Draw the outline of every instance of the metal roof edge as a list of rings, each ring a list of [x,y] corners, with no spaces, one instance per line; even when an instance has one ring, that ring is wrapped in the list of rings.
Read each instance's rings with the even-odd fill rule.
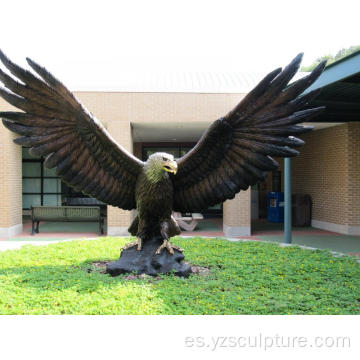
[[[360,73],[360,50],[354,53],[327,66],[324,71],[314,84],[305,90],[303,94],[309,93],[309,92],[317,89],[322,88],[331,84],[349,77],[358,73]]]
[[[354,56],[356,56],[360,54],[360,50],[358,50],[348,55],[333,62],[326,66],[327,69],[342,62],[346,61],[350,58]]]

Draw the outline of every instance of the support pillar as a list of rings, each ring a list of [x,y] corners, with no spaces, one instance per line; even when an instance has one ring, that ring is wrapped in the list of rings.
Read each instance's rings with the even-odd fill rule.
[[[132,212],[115,207],[111,206],[107,206],[107,234],[112,236],[117,235],[122,236],[129,235],[127,230],[132,220]],[[131,130],[131,125],[129,121],[111,121],[108,126],[108,130],[112,137],[127,150],[132,153],[132,148],[133,144]]]
[[[251,187],[246,191],[241,191],[236,195],[234,199],[226,201],[223,205],[223,230],[226,237],[249,236],[251,235]]]
[[[0,238],[8,238],[22,232],[23,225],[22,224],[22,151],[21,147],[13,143],[15,135],[5,128],[1,122],[0,127]]]
[[[285,239],[285,243],[292,243],[292,201],[291,197],[292,193],[291,186],[291,158],[285,158],[284,161],[284,218],[284,225]]]
[[[360,122],[347,123],[348,127],[348,164],[347,187],[347,196],[348,200],[347,209],[348,209],[347,213],[348,221],[347,234],[360,236]]]

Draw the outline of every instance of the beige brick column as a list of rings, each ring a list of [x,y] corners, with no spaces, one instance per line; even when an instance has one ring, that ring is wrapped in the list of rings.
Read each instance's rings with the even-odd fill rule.
[[[347,179],[348,187],[347,192],[348,190],[348,213],[348,234],[353,235],[360,235],[360,122],[348,123],[348,175]]]
[[[16,235],[22,231],[22,152],[21,147],[13,143],[14,135],[4,127],[2,123],[0,125],[0,238],[9,237]]]
[[[249,236],[251,233],[251,190],[250,188],[246,191],[242,191],[236,195],[234,199],[226,201],[223,205],[223,230],[226,237],[243,236]]]
[[[107,231],[108,235],[127,235],[129,234],[127,230],[131,222],[132,218],[132,212],[120,209],[116,207],[108,206],[107,209]],[[131,130],[131,126],[129,121],[111,121],[108,125],[108,130],[114,139],[125,148],[132,153],[132,143],[133,145]]]

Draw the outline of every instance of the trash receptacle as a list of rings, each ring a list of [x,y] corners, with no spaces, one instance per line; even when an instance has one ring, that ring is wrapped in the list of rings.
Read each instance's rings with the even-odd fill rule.
[[[311,196],[307,194],[292,194],[292,225],[298,227],[302,227],[311,226],[311,217],[312,203]]]
[[[268,195],[268,214],[267,219],[269,222],[273,222],[280,223],[284,221],[284,193],[282,192],[269,192]]]

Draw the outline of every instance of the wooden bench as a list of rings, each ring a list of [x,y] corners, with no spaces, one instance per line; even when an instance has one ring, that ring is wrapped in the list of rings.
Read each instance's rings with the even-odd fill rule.
[[[187,231],[193,231],[196,227],[198,223],[199,220],[203,220],[203,215],[199,213],[193,213],[185,214],[185,216],[178,212],[173,212],[173,215],[179,226],[183,229]]]
[[[100,208],[92,206],[90,207],[83,206],[79,207],[71,206],[43,206],[39,207],[31,207],[32,221],[32,235],[39,232],[39,221],[64,222],[99,222],[99,236],[104,233],[104,218],[105,217],[101,216]]]

